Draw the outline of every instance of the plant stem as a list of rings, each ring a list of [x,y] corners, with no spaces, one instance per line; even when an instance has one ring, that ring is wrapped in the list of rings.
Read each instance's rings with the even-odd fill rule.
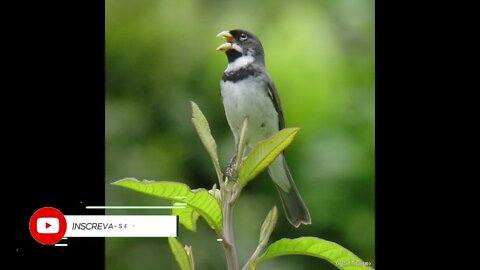
[[[262,251],[265,247],[265,245],[259,244],[256,249],[252,255],[246,263],[242,269],[243,270],[250,270],[250,263],[252,260],[252,262],[256,260]]]
[[[223,175],[221,171],[219,163],[214,161],[214,165],[218,180],[219,183],[219,187],[221,191],[224,187]]]
[[[189,261],[190,269],[193,270],[195,269],[193,254],[192,247],[190,246],[185,246],[185,249],[187,253]]]
[[[260,254],[267,245],[272,232],[276,225],[278,217],[278,211],[275,205],[269,212],[266,217],[261,227],[260,232],[259,242],[256,249],[244,266],[241,270],[250,270],[250,266],[256,264],[256,261]]]
[[[239,265],[235,243],[233,227],[233,210],[242,188],[237,185],[238,177],[243,158],[245,146],[245,137],[248,127],[248,118],[245,118],[242,125],[239,139],[236,146],[236,163],[229,166],[233,166],[233,171],[232,175],[227,174],[223,187],[221,187],[223,205],[222,209],[223,213],[223,244],[227,260],[228,270],[239,270]]]
[[[223,242],[227,260],[228,270],[238,270],[239,266],[236,249],[234,237],[233,226],[233,209],[235,205],[236,200],[231,200],[233,191],[227,188],[225,195],[223,206],[223,232],[224,240]]]

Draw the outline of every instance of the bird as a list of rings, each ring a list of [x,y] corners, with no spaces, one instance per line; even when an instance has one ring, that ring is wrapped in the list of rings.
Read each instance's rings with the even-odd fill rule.
[[[265,56],[263,47],[258,37],[252,33],[245,30],[237,29],[220,32],[217,37],[225,38],[226,42],[215,49],[227,55],[228,64],[222,76],[220,83],[220,94],[228,124],[233,134],[236,144],[238,142],[244,119],[248,117],[248,127],[245,137],[246,152],[251,151],[258,142],[266,139],[285,128],[284,114],[276,87],[265,65]],[[297,228],[302,224],[311,224],[311,215],[300,194],[291,175],[283,152],[269,165],[268,172],[276,187],[287,219],[291,225]]]

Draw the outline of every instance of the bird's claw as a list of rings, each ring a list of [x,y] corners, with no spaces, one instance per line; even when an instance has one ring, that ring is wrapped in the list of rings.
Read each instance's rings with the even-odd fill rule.
[[[227,165],[226,176],[229,180],[236,181],[238,176],[236,165],[236,156],[233,156],[230,162],[228,166]]]

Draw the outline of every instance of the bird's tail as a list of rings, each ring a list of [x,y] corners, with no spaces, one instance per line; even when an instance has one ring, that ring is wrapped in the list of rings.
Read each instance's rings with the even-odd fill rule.
[[[269,174],[276,186],[281,199],[282,203],[287,219],[294,227],[298,227],[302,224],[311,224],[311,219],[310,214],[298,191],[290,173],[285,159],[283,153],[276,158],[276,159],[269,167]]]

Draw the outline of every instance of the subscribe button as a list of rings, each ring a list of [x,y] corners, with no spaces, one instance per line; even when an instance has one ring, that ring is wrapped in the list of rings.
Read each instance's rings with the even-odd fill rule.
[[[58,209],[50,207],[45,207],[36,211],[31,217],[29,226],[32,237],[38,242],[45,245],[51,245],[56,243],[65,237],[176,237],[178,232],[178,217],[170,215],[63,215]]]
[[[49,245],[54,244],[60,241],[64,236],[66,232],[67,228],[67,222],[65,217],[58,209],[50,207],[45,207],[36,211],[32,216],[30,220],[29,228],[32,236],[36,241],[42,244]]]

